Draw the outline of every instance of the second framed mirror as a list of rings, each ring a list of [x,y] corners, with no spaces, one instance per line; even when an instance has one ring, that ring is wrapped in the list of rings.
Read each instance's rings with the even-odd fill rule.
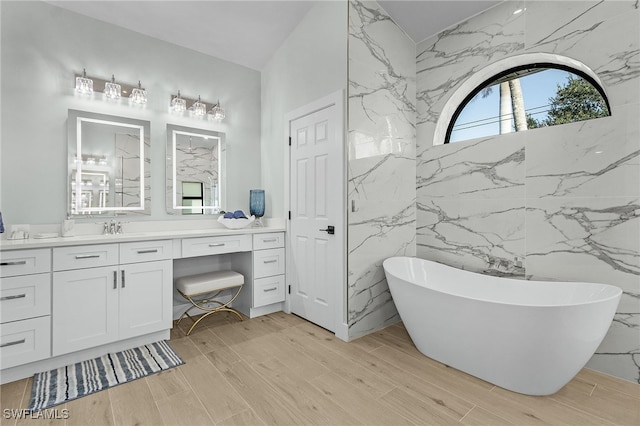
[[[203,215],[219,213],[225,200],[225,150],[224,133],[208,130],[199,129],[167,124],[167,210],[169,214],[184,215]]]

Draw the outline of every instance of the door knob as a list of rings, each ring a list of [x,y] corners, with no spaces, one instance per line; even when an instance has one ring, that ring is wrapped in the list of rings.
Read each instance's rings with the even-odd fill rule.
[[[335,227],[333,226],[329,226],[325,229],[320,229],[320,231],[324,231],[331,235],[335,234]]]

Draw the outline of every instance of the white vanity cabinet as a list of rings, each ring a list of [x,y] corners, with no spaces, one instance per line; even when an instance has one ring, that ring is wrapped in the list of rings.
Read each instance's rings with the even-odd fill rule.
[[[0,253],[0,364],[3,369],[25,364],[47,358],[51,355],[50,350],[51,334],[50,330],[51,298],[51,249],[31,249]]]
[[[285,299],[285,235],[282,231],[274,233],[262,233],[253,235],[253,252],[250,265],[243,270],[245,277],[245,286],[242,291],[234,306],[243,313],[251,318],[280,310]]]
[[[94,245],[67,247],[57,247],[53,249],[53,295],[52,354],[56,356],[162,330],[171,328],[172,281],[171,240]]]

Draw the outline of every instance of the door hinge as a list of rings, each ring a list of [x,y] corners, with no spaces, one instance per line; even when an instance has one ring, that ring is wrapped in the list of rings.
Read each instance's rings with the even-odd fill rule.
[[[290,137],[289,136],[288,141],[289,146],[293,145],[292,144],[292,138]]]
[[[291,285],[288,285],[288,294],[291,294]]]
[[[288,211],[288,219],[291,220],[291,211]]]

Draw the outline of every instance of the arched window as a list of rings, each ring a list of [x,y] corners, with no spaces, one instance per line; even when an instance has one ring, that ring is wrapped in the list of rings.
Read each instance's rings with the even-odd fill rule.
[[[568,66],[552,63],[533,63],[510,68],[486,80],[468,95],[455,111],[448,125],[444,143],[454,142],[489,136],[598,118],[611,115],[609,103],[603,88],[587,73]]]

